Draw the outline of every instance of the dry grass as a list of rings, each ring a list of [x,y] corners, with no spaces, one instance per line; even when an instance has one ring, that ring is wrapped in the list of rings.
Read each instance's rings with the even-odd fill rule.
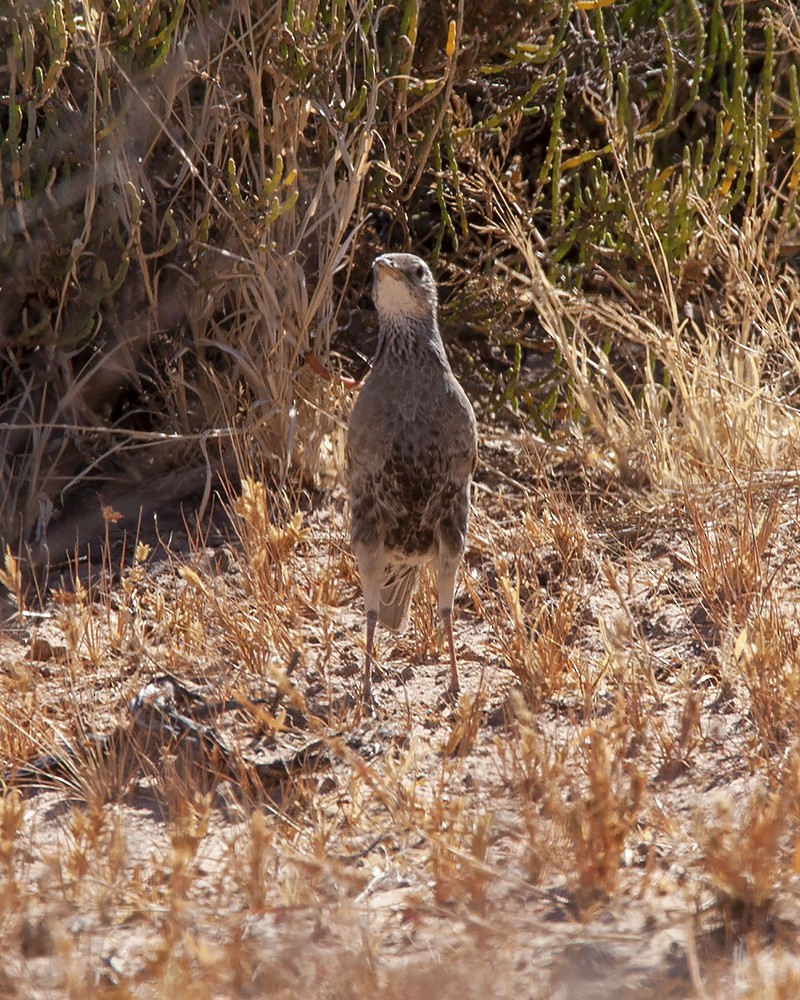
[[[2,799],[0,857],[10,995],[189,995],[393,996],[412,989],[416,995],[598,995],[611,989],[650,997],[791,995],[796,913],[797,788],[795,499],[792,481],[753,467],[745,489],[716,469],[713,491],[698,476],[695,452],[679,490],[671,476],[631,488],[605,452],[583,442],[544,451],[534,438],[486,431],[486,456],[476,495],[475,532],[457,626],[467,687],[458,705],[444,711],[438,701],[444,664],[424,587],[412,636],[382,641],[384,713],[374,722],[360,722],[355,702],[364,622],[337,497],[279,503],[250,477],[226,501],[232,539],[222,547],[199,536],[172,554],[141,538],[121,572],[112,559],[114,523],[91,580],[79,577],[51,599],[41,623],[24,622],[4,639],[2,756],[13,771]],[[149,677],[175,675],[211,703],[234,699],[240,708],[197,717],[227,747],[224,755],[184,739],[144,738],[128,719],[126,703]],[[265,782],[255,769],[274,753],[287,763],[284,777]],[[37,760],[39,791],[22,796],[30,760]],[[302,741],[319,747],[306,757],[292,755]],[[636,414],[626,442],[641,442]],[[494,446],[513,442],[511,463]]]

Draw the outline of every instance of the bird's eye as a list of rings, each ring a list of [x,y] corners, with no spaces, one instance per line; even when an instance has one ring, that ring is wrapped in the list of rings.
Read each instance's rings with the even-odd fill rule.
[[[424,275],[424,269],[422,265],[417,265],[414,272],[417,279],[421,280]]]

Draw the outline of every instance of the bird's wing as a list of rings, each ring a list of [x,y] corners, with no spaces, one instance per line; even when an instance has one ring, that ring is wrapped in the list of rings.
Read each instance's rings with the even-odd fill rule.
[[[347,480],[352,483],[353,478],[366,475],[379,469],[385,463],[385,442],[390,439],[393,428],[391,422],[391,410],[381,389],[380,380],[370,376],[360,393],[352,412],[348,426],[345,451]]]

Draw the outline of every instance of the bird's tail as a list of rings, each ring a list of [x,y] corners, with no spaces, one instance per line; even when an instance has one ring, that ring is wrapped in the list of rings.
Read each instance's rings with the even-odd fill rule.
[[[412,564],[394,564],[386,568],[381,586],[379,620],[380,624],[394,631],[402,632],[408,624],[411,600],[416,590],[419,578],[419,567]]]

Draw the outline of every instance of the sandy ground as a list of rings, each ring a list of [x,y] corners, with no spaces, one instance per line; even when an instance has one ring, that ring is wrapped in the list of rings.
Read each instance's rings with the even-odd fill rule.
[[[12,620],[0,637],[0,742],[8,781],[0,817],[3,965],[0,996],[565,997],[797,996],[797,764],[792,707],[775,705],[770,730],[758,710],[765,703],[743,664],[755,643],[729,623],[737,595],[704,587],[697,528],[680,499],[625,488],[564,453],[544,464],[532,439],[487,435],[476,490],[472,540],[459,593],[456,631],[464,693],[455,705],[442,698],[447,672],[431,581],[424,582],[407,636],[381,635],[377,711],[365,716],[357,702],[363,647],[360,594],[347,548],[343,491],[302,497],[300,521],[259,548],[257,524],[233,532],[224,516],[197,543],[174,516],[160,543],[144,518],[137,566],[129,534],[121,573],[123,520],[113,525],[108,573],[99,561],[51,595],[40,616]],[[763,554],[764,576],[781,601],[780,632],[796,617],[795,494],[766,485],[762,503],[778,502],[781,514]],[[737,499],[716,497],[715,539],[736,529]],[[164,674],[179,684],[149,690],[157,704],[130,710],[131,699]]]

